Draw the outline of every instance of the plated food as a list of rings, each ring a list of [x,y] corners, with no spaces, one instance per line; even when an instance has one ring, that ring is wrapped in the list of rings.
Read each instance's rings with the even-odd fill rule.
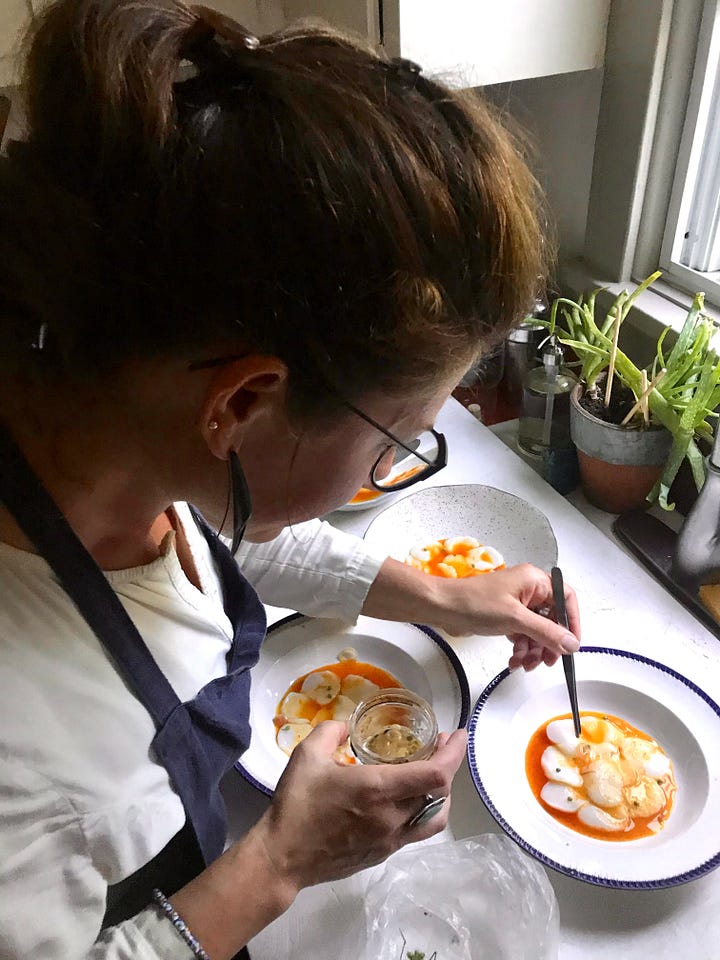
[[[290,758],[278,745],[275,717],[288,692],[303,692],[291,689],[298,680],[321,672],[325,667],[342,668],[337,658],[339,652],[351,647],[356,654],[356,660],[383,671],[402,687],[414,692],[430,704],[440,730],[450,731],[465,724],[469,713],[470,697],[467,679],[460,661],[448,643],[430,629],[406,623],[394,623],[361,616],[353,626],[334,620],[316,619],[295,615],[272,625],[261,648],[259,660],[253,671],[250,704],[251,744],[236,765],[240,773],[262,792],[271,795]],[[322,686],[332,683],[312,680],[312,687],[323,700]],[[358,668],[347,666],[349,673],[359,676]],[[364,678],[379,686],[372,675]],[[328,703],[318,705],[319,710],[328,707]]]
[[[398,561],[404,562],[416,546],[422,548],[457,532],[465,538],[473,538],[480,544],[491,545],[507,567],[528,562],[548,571],[557,563],[557,544],[550,524],[542,512],[525,500],[505,491],[481,484],[458,484],[453,485],[425,487],[415,491],[405,491],[401,498],[390,504],[371,521],[363,538],[370,546],[379,548]]]
[[[480,575],[504,568],[505,564],[502,554],[492,546],[483,544],[472,536],[461,536],[436,539],[428,543],[413,547],[405,559],[405,563],[428,574],[448,578],[462,578]]]
[[[569,829],[605,840],[626,841],[652,836],[663,829],[671,812],[677,788],[671,761],[655,740],[623,719],[610,715],[585,712],[581,715],[581,736],[576,738],[571,716],[557,717],[539,727],[532,736],[526,752],[526,774],[534,795],[550,815]]]
[[[553,869],[592,884],[625,889],[660,889],[694,880],[720,865],[720,750],[720,706],[697,685],[668,666],[626,650],[584,646],[574,657],[578,698],[585,719],[583,736],[599,761],[603,753],[612,765],[599,764],[588,783],[572,755],[578,747],[568,716],[568,696],[561,664],[529,674],[504,670],[491,681],[480,696],[468,726],[468,762],[475,787],[491,816],[525,851]],[[605,820],[605,814],[623,822],[620,829],[599,831],[597,822],[582,825],[577,812],[584,807],[591,817],[590,802]],[[528,775],[528,747],[541,732],[545,740],[536,741],[535,782]],[[566,814],[549,806],[548,798],[561,807],[564,786],[576,811]],[[554,782],[553,792],[539,796],[547,784]],[[634,767],[634,784],[623,782],[631,776],[628,766]]]
[[[273,721],[276,731],[277,746],[289,757],[297,745],[308,736],[314,727],[326,720],[348,721],[358,704],[373,697],[383,689],[400,688],[401,684],[393,675],[377,666],[360,660],[357,651],[351,647],[347,647],[338,654],[335,662],[322,665],[295,679],[286,691],[278,704]],[[355,758],[347,744],[336,753],[336,760],[343,763],[355,763]]]

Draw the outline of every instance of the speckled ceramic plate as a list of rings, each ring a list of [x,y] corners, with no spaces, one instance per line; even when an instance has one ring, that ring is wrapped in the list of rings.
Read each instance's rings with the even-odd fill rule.
[[[501,552],[507,566],[529,562],[549,571],[557,562],[557,544],[549,521],[539,510],[523,499],[493,487],[475,484],[428,487],[406,497],[387,508],[370,523],[364,538],[371,545],[383,548],[396,559],[404,560],[412,547],[446,537],[471,536]]]
[[[321,666],[334,662],[339,652],[349,645],[357,650],[360,660],[381,668],[393,675],[401,684],[425,698],[434,708],[440,730],[449,731],[466,725],[470,705],[468,683],[463,667],[451,647],[431,629],[406,623],[394,623],[361,616],[354,626],[335,620],[312,619],[295,614],[273,625],[262,645],[258,664],[253,668],[250,717],[252,738],[250,746],[236,766],[240,773],[262,792],[271,795],[287,763],[287,757],[277,745],[273,720],[277,706],[286,691],[297,678]]]
[[[479,699],[468,727],[468,762],[476,788],[494,819],[523,849],[554,870],[595,885],[626,889],[655,889],[678,885],[696,879],[720,865],[720,749],[720,708],[704,691],[669,667],[625,650],[587,647],[574,656],[580,711],[607,712],[624,720],[656,739],[672,762],[678,789],[666,826],[655,835],[618,843],[581,834],[553,818],[533,795],[525,773],[525,753],[533,733],[551,718],[569,712],[562,664],[530,673],[502,671],[487,687]]]

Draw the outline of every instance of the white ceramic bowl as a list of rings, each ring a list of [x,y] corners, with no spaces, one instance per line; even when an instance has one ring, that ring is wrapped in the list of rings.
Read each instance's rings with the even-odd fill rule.
[[[625,842],[598,840],[567,828],[546,812],[531,791],[525,773],[525,751],[533,733],[552,717],[570,712],[562,665],[530,673],[502,671],[488,686],[479,699],[469,725],[468,760],[476,788],[495,820],[523,849],[548,866],[589,883],[615,888],[648,889],[668,887],[693,880],[720,865],[720,708],[693,683],[662,664],[626,651],[589,647],[574,656],[580,709],[617,715],[657,740],[672,762],[678,787],[672,811],[663,830],[654,836]]]
[[[338,508],[334,512],[353,512],[366,510],[377,507],[381,505],[388,505],[407,493],[407,490],[393,492],[383,493],[378,492],[378,496],[368,500],[359,502],[349,502]]]
[[[336,620],[321,620],[294,615],[272,626],[261,648],[259,662],[252,672],[250,719],[252,738],[250,746],[236,766],[243,776],[264,793],[271,795],[289,759],[276,744],[273,720],[278,704],[288,688],[298,677],[324,665],[335,662],[339,652],[350,646],[357,650],[360,661],[368,662],[389,672],[403,685],[428,701],[436,714],[439,731],[450,731],[465,725],[469,712],[469,690],[466,676],[457,656],[446,642],[429,628],[360,617],[356,625],[348,625]]]
[[[476,484],[463,484],[448,486],[428,487],[406,497],[386,509],[370,523],[364,538],[369,544],[386,550],[390,556],[403,561],[413,546],[425,544],[444,537],[471,536],[499,550],[507,567],[528,561],[548,571],[557,563],[557,544],[549,521],[539,510],[523,499],[493,487]]]

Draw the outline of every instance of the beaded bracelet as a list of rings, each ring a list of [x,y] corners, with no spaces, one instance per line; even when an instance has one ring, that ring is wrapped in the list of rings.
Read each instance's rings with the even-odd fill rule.
[[[174,909],[165,895],[158,889],[153,889],[153,900],[156,907],[160,911],[168,918],[184,941],[192,951],[194,955],[199,960],[210,960],[209,956],[188,928],[186,924]]]

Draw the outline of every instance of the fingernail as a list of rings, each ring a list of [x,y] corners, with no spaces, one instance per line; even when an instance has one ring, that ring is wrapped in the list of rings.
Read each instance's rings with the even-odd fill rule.
[[[580,642],[573,634],[566,634],[561,643],[561,649],[567,654],[571,654],[577,652],[580,647]]]

